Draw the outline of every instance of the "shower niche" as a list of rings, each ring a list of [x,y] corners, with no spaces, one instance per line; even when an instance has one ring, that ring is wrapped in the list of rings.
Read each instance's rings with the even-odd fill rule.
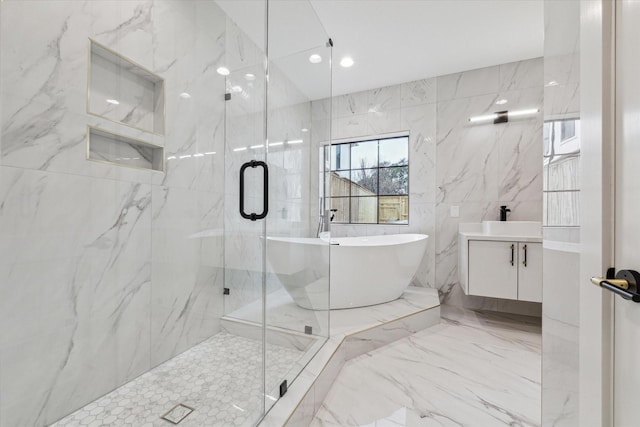
[[[114,122],[158,135],[165,135],[165,90],[164,79],[125,57],[90,39],[87,108],[89,114]]]
[[[124,166],[142,169],[146,169],[163,172],[164,170],[164,148],[139,140],[122,135],[115,134],[107,131],[89,126],[87,132],[87,158],[91,160],[109,163]]]

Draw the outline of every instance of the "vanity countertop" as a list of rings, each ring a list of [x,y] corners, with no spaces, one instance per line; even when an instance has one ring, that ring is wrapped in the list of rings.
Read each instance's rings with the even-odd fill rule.
[[[512,221],[508,222],[490,221],[486,221],[482,223],[463,223],[459,224],[459,234],[461,239],[468,240],[507,241],[532,242],[542,242],[542,227],[540,222],[526,221]]]
[[[488,234],[481,232],[466,232],[460,231],[459,233],[461,237],[465,238],[467,240],[474,240],[497,241],[507,241],[530,242],[542,242],[543,240],[542,236],[528,235],[530,236],[524,235]]]

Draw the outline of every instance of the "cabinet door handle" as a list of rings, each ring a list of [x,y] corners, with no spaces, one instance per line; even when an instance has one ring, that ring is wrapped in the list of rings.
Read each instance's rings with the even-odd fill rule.
[[[511,266],[514,266],[514,257],[515,253],[514,250],[515,248],[513,243],[511,246],[511,261],[510,259]]]
[[[527,245],[525,244],[523,248],[524,252],[524,258],[523,263],[524,267],[527,267]]]

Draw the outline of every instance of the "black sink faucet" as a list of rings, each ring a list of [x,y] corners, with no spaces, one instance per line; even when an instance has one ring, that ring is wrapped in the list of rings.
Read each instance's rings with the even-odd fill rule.
[[[507,214],[512,211],[506,207],[508,206],[504,205],[500,207],[500,221],[507,221]]]

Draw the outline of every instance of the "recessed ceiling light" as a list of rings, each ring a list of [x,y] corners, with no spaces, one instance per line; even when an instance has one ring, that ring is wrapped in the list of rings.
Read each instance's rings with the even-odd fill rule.
[[[558,82],[554,80],[550,81],[547,84],[547,86],[554,86],[558,85]]]
[[[303,128],[302,127],[301,132],[305,133],[309,131],[308,128]]]
[[[223,66],[220,67],[216,69],[217,73],[221,75],[226,76],[230,74],[230,70],[227,68]]]
[[[322,57],[318,54],[313,54],[309,57],[309,61],[314,64],[321,63],[322,61]]]
[[[496,104],[499,105],[503,105],[507,103],[509,101],[506,99],[500,99],[496,101]]]
[[[342,58],[340,62],[340,65],[345,68],[348,68],[354,65],[354,60],[350,57],[347,56],[347,57]]]
[[[185,99],[190,99],[191,97],[192,96],[188,93],[184,92],[179,94],[179,97]]]
[[[244,74],[246,75],[244,76],[247,81],[251,81],[255,80],[256,76],[255,75],[251,73],[246,73],[248,74]]]
[[[242,87],[238,85],[236,85],[231,87],[231,91],[235,93],[239,93],[242,92]]]
[[[106,102],[113,105],[119,105],[120,103],[120,102],[114,99],[107,99]]]

